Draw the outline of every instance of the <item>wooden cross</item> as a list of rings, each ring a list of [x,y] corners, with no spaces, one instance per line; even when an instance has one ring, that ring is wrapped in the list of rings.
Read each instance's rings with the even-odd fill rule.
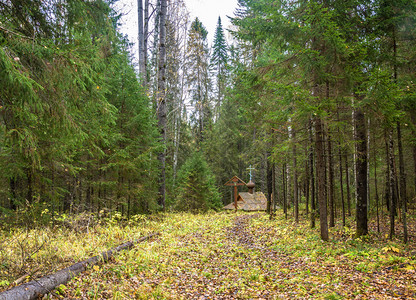
[[[235,211],[237,211],[237,195],[238,193],[237,186],[241,186],[246,185],[246,183],[236,176],[235,176],[232,178],[223,185],[232,186],[234,186],[234,201]]]

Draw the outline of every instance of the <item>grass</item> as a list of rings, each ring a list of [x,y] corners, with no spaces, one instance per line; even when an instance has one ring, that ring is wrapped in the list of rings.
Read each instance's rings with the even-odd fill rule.
[[[416,291],[414,286],[416,259],[414,255],[415,244],[404,245],[397,240],[389,241],[381,234],[371,234],[365,238],[353,239],[353,229],[337,226],[330,230],[330,241],[322,242],[319,237],[319,228],[311,229],[306,219],[296,224],[279,214],[271,222],[266,214],[222,213],[195,214],[179,213],[169,213],[150,218],[138,217],[129,223],[112,217],[97,222],[86,231],[77,232],[61,227],[49,227],[30,230],[16,229],[12,232],[1,232],[2,247],[0,251],[0,288],[4,289],[17,278],[35,269],[40,269],[36,275],[46,274],[115,246],[124,241],[134,239],[155,231],[161,232],[161,237],[138,245],[130,251],[124,251],[109,263],[94,267],[75,278],[65,286],[60,286],[59,293],[67,298],[116,299],[209,299],[287,299],[291,298],[304,299],[399,298],[414,298]]]

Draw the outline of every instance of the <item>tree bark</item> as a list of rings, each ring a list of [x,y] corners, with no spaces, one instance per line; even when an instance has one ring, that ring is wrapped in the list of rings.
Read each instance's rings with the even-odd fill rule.
[[[306,159],[305,160],[305,187],[305,201],[306,199],[305,207],[305,211],[307,217],[309,213],[309,209],[310,191],[310,169],[308,157],[309,157],[308,149],[308,145],[306,145],[305,150],[305,155]]]
[[[157,105],[158,125],[161,137],[161,142],[163,146],[163,150],[159,153],[158,158],[161,170],[159,180],[159,187],[158,204],[165,210],[166,189],[166,132],[167,117],[166,110],[167,112],[165,91],[166,83],[166,49],[165,45],[166,35],[166,24],[167,4],[167,0],[161,0],[160,19],[159,51],[159,60],[158,67],[159,71],[158,78],[158,90]]]
[[[273,184],[273,170],[274,166],[273,165],[269,160],[270,154],[268,151],[266,155],[267,159],[266,161],[267,169],[267,213],[272,214],[272,202]]]
[[[275,215],[277,198],[276,192],[277,194],[276,181],[276,166],[274,162],[272,165],[272,191],[271,208],[272,212],[270,216],[270,219],[273,219]]]
[[[144,53],[144,32],[143,11],[143,0],[137,0],[138,16],[138,41],[139,61],[139,73],[142,78],[143,81],[146,76],[145,72]]]
[[[392,129],[389,129],[388,144],[388,154],[389,176],[389,191],[390,197],[389,201],[390,211],[390,234],[389,238],[392,239],[395,234],[395,222],[396,208],[397,198],[395,177],[394,158],[394,145]]]
[[[380,229],[379,212],[379,199],[377,179],[377,164],[376,151],[376,147],[374,147],[374,152],[373,156],[374,164],[374,186],[376,201],[376,212],[377,228],[377,232],[380,233]]]
[[[401,126],[400,122],[397,122],[397,134],[398,140],[399,162],[400,184],[400,195],[402,207],[402,219],[403,225],[404,243],[408,243],[407,221],[406,217],[407,203],[407,197],[406,176],[404,166],[404,162],[402,142],[401,127]]]
[[[356,220],[357,224],[356,235],[358,237],[369,234],[368,233],[367,199],[367,142],[365,120],[364,114],[359,108],[354,112],[355,130],[356,152],[357,156],[355,164],[356,166],[356,179],[357,177],[356,186],[356,193],[357,197],[356,210]]]
[[[292,131],[292,140],[293,146],[292,144],[293,164],[293,188],[294,208],[295,222],[298,223],[299,221],[299,205],[298,188],[297,167],[297,160],[296,155],[297,157],[297,151],[294,131]]]
[[[415,131],[416,125],[416,110],[412,110],[411,112],[411,116],[413,127],[412,127],[413,143],[412,148],[413,156],[414,178],[414,189],[415,187],[414,195],[416,195],[416,139],[416,129]],[[415,198],[416,200],[416,197]]]
[[[147,53],[148,47],[149,27],[149,0],[145,0],[144,13],[144,30],[143,35],[144,33],[143,42],[143,49],[144,71],[143,82],[145,86],[147,86],[148,80],[148,71],[147,73],[148,65],[148,51]]]
[[[310,224],[311,228],[315,228],[315,220],[316,208],[315,193],[316,195],[315,187],[314,166],[314,155],[313,140],[312,123],[312,119],[310,119],[309,122],[309,138],[310,142],[309,155],[310,176],[311,192],[311,214],[310,219],[311,223]]]
[[[351,198],[350,185],[349,166],[348,159],[348,155],[345,151],[344,158],[345,156],[345,165],[346,183],[346,188],[347,202],[347,206],[348,216],[351,216]]]
[[[329,238],[328,234],[327,211],[327,207],[325,191],[325,159],[324,157],[325,153],[323,135],[324,135],[322,122],[320,118],[315,118],[315,134],[316,166],[316,173],[318,184],[318,196],[320,219],[320,231],[321,239],[327,242]]]
[[[344,227],[346,224],[346,220],[345,201],[344,197],[343,180],[343,169],[342,162],[343,164],[342,157],[341,145],[339,142],[338,146],[339,146],[338,152],[339,150],[338,157],[339,155],[340,177],[340,194],[341,198],[342,216],[342,223]]]
[[[329,226],[334,228],[335,224],[335,213],[334,192],[334,169],[333,164],[332,149],[331,134],[329,129],[328,127],[327,143],[328,161],[329,179],[328,177],[329,185],[328,190],[329,198],[328,196],[329,202],[330,217]]]
[[[283,208],[285,216],[286,220],[287,218],[287,195],[286,191],[287,191],[286,168],[286,163],[283,163],[282,168],[282,188],[283,204]]]
[[[385,145],[386,161],[387,171],[386,169],[385,184],[385,189],[384,198],[387,210],[390,211],[390,204],[391,200],[390,189],[390,165],[389,160],[390,162],[389,147],[389,143],[387,129],[385,129],[384,132]]]

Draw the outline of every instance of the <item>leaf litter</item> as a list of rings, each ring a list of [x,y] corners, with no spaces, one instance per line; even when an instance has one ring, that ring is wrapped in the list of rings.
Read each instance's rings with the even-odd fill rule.
[[[225,299],[416,299],[415,257],[409,256],[414,248],[385,240],[381,242],[370,237],[365,240],[357,240],[345,234],[346,229],[332,229],[332,239],[326,243],[320,240],[316,229],[310,229],[306,221],[298,224],[291,224],[280,215],[274,220],[270,221],[265,213],[243,214],[212,213],[203,215],[183,214],[168,214],[160,224],[158,229],[162,234],[161,238],[138,245],[134,250],[124,252],[109,263],[90,270],[72,281],[60,292],[64,299]]]
[[[41,247],[34,245],[39,250],[25,269],[40,270],[32,277],[50,274],[50,262],[46,264],[54,250],[58,255],[53,269],[60,269],[76,261],[97,253],[103,246],[107,248],[150,231],[163,234],[158,238],[141,244],[115,257],[108,263],[93,267],[76,277],[65,286],[61,285],[53,294],[49,294],[44,298],[81,299],[416,299],[416,256],[414,238],[406,246],[398,240],[388,241],[384,231],[378,234],[374,232],[364,238],[354,239],[354,225],[343,227],[339,225],[330,229],[330,242],[322,242],[319,237],[319,228],[311,229],[306,218],[297,224],[288,220],[279,212],[273,221],[264,213],[223,213],[200,214],[180,213],[161,214],[156,217],[125,225],[114,221],[92,227],[87,234],[68,235],[65,239],[66,231],[53,231],[49,241]],[[14,249],[3,243],[2,256]],[[14,276],[3,277],[5,282],[22,276],[16,272]],[[39,232],[29,232],[28,236],[39,236]],[[66,246],[57,252],[59,243]]]

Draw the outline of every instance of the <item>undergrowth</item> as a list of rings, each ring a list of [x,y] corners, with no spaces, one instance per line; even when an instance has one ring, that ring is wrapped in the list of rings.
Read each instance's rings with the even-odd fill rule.
[[[67,265],[97,254],[124,241],[136,239],[151,232],[161,232],[161,237],[139,244],[129,251],[124,251],[108,263],[92,267],[56,291],[67,298],[158,299],[290,299],[341,299],[364,298],[384,299],[415,298],[415,283],[416,252],[414,240],[405,245],[398,240],[389,241],[383,233],[373,233],[358,239],[354,238],[354,228],[337,225],[330,229],[330,240],[326,243],[319,239],[319,228],[310,229],[308,220],[304,219],[297,224],[280,213],[271,221],[266,214],[224,213],[201,214],[179,213],[169,213],[152,216],[137,216],[125,221],[119,213],[105,218],[95,218],[87,228],[84,221],[69,218],[59,225],[28,230],[19,229],[1,233],[0,268],[1,288],[5,289],[15,280],[23,275],[37,271],[32,277],[48,274]],[[84,225],[75,230],[76,226],[63,225],[67,221]]]

